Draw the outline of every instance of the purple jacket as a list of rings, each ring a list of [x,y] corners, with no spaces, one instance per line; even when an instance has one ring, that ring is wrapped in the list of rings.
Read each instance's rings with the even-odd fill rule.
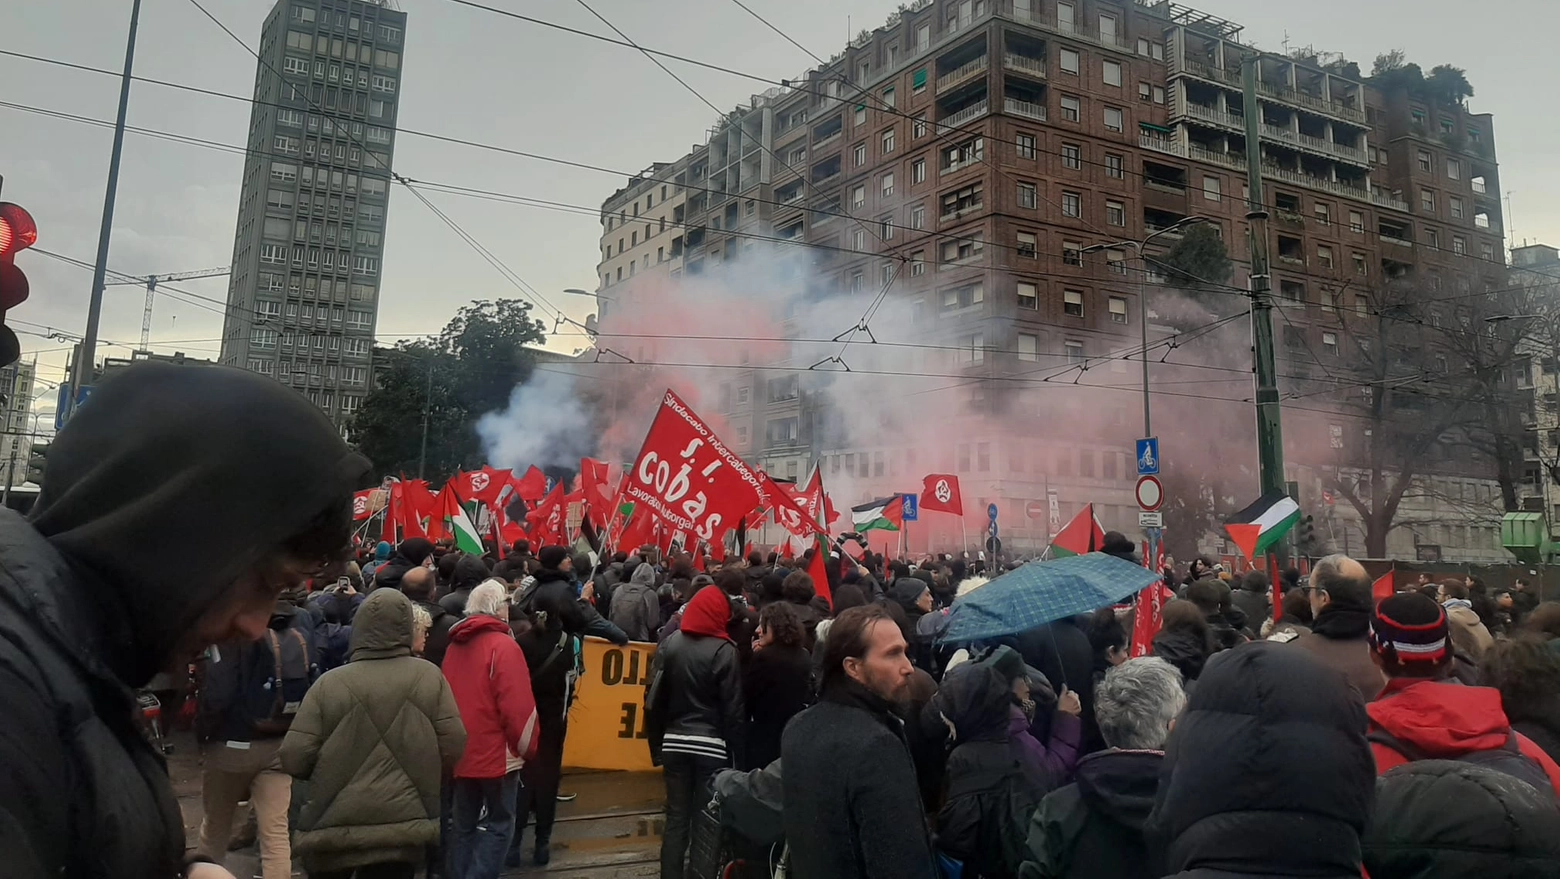
[[[1041,790],[1048,792],[1070,782],[1078,760],[1082,726],[1081,718],[1058,711],[1052,718],[1049,744],[1043,744],[1031,733],[1029,721],[1020,707],[1015,705],[1010,708],[1009,739],[1028,777],[1040,786]]]

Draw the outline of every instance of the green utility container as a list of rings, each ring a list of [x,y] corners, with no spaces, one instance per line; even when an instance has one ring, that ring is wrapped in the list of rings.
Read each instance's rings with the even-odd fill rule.
[[[1524,563],[1537,564],[1548,561],[1552,548],[1552,541],[1548,524],[1543,513],[1531,512],[1506,513],[1502,520],[1501,530],[1502,546]]]

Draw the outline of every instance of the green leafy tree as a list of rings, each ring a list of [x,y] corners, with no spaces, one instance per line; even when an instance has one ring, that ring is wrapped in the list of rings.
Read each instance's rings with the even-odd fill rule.
[[[1208,223],[1187,227],[1179,241],[1163,255],[1152,257],[1151,261],[1163,271],[1172,285],[1192,292],[1216,289],[1227,285],[1234,270],[1225,244],[1216,228]]]
[[[473,426],[482,415],[505,407],[513,388],[527,380],[534,366],[534,356],[526,347],[544,342],[543,324],[531,317],[531,303],[512,299],[474,302],[460,309],[436,338],[404,342],[379,354],[387,363],[380,371],[377,387],[365,398],[351,425],[358,449],[372,461],[377,475],[418,474],[423,457],[422,442],[425,409],[428,427],[425,477],[437,485],[456,471],[483,464],[481,445]]]
[[[1451,65],[1438,65],[1424,81],[1429,97],[1438,102],[1449,105],[1462,105],[1466,100],[1474,95],[1474,90],[1467,78],[1464,70]]]

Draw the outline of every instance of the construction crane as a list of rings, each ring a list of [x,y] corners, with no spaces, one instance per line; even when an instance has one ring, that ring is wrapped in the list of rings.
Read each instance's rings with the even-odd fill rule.
[[[138,277],[120,275],[123,280],[107,281],[104,286],[135,285],[145,285],[146,295],[140,339],[139,351],[145,352],[149,350],[149,336],[156,288],[159,283],[190,280],[230,275],[231,267],[216,268],[176,273]]]

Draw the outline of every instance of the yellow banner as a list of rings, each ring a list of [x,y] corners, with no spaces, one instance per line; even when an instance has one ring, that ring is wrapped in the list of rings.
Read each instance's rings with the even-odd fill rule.
[[[578,693],[570,710],[563,757],[563,767],[578,769],[624,770],[652,770],[643,710],[644,695],[656,644],[631,641],[626,647],[618,647],[602,639],[590,637],[583,640],[583,658],[585,671],[578,683]]]

